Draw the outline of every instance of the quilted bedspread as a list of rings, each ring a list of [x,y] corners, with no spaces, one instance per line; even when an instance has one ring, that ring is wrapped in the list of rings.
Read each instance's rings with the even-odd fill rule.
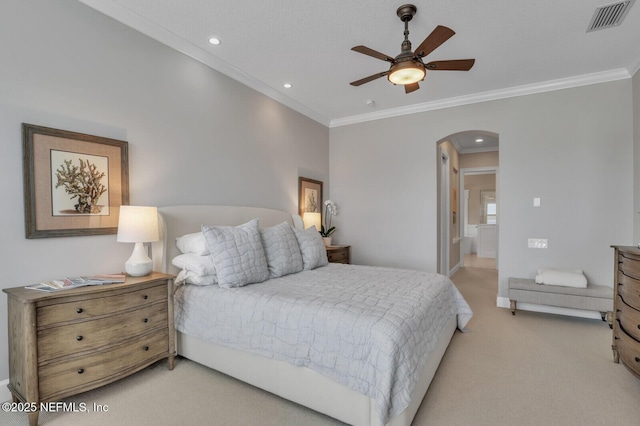
[[[454,315],[458,315],[458,328],[462,330],[473,314],[452,281],[442,275],[410,270],[351,265],[331,264],[322,267],[238,288],[224,289],[217,286],[202,286],[186,285],[179,288],[175,298],[176,330],[206,341],[307,367],[375,400],[379,417],[383,424],[406,408],[420,372],[446,324]]]

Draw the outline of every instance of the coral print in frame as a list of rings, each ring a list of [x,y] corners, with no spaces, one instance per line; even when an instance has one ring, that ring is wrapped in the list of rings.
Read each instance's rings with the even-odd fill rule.
[[[90,235],[113,234],[117,232],[119,206],[129,204],[128,169],[128,143],[123,141],[22,123],[26,238],[39,238]]]
[[[299,177],[299,212],[300,216],[304,216],[304,212],[315,212],[322,213],[322,192],[323,182],[303,177]]]

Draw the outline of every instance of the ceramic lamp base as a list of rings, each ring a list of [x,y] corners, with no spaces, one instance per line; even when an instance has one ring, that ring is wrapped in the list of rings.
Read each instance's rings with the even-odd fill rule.
[[[125,271],[128,275],[133,276],[144,276],[149,274],[152,270],[153,262],[149,257],[143,243],[135,243],[134,249],[132,254],[130,258],[126,261],[125,266]]]

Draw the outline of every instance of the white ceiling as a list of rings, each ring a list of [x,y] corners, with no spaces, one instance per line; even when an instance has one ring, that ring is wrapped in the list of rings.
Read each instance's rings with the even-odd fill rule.
[[[385,117],[562,88],[629,78],[640,68],[640,5],[634,4],[621,26],[587,33],[586,29],[597,7],[617,2],[613,0],[548,0],[526,1],[500,0],[413,0],[418,12],[409,24],[410,36],[414,49],[438,25],[448,26],[457,33],[427,57],[424,61],[476,58],[476,63],[469,72],[444,71],[428,72],[418,91],[406,95],[402,86],[394,86],[384,77],[358,87],[350,86],[350,82],[388,69],[388,63],[350,50],[354,46],[361,44],[390,56],[396,56],[400,51],[404,28],[395,11],[404,1],[340,0],[307,1],[291,0],[79,0],[84,3],[176,49],[330,127]],[[223,42],[216,47],[207,42],[213,35]],[[287,82],[293,85],[289,90],[282,86]]]

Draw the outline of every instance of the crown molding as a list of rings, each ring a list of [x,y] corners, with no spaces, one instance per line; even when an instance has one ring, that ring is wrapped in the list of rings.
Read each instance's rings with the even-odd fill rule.
[[[631,62],[628,68],[629,75],[633,77],[640,69],[640,52],[635,59]]]
[[[365,114],[331,120],[330,127],[337,127],[381,119],[458,106],[540,93],[607,82],[631,78],[630,72],[623,68],[614,70],[549,81],[474,94],[396,108]]]
[[[330,126],[330,120],[322,115],[285,95],[217,57],[209,52],[192,44],[179,36],[146,19],[123,6],[112,1],[98,0],[78,0],[96,10],[147,36],[160,42],[184,54],[257,91],[325,126]]]
[[[607,82],[630,78],[640,69],[640,56],[630,64],[628,69],[619,69],[503,89],[462,96],[358,115],[334,119],[330,119],[298,102],[215,56],[209,52],[190,43],[177,35],[151,22],[123,6],[109,0],[78,0],[88,6],[186,55],[259,92],[325,126],[330,128],[387,118],[489,101]]]

